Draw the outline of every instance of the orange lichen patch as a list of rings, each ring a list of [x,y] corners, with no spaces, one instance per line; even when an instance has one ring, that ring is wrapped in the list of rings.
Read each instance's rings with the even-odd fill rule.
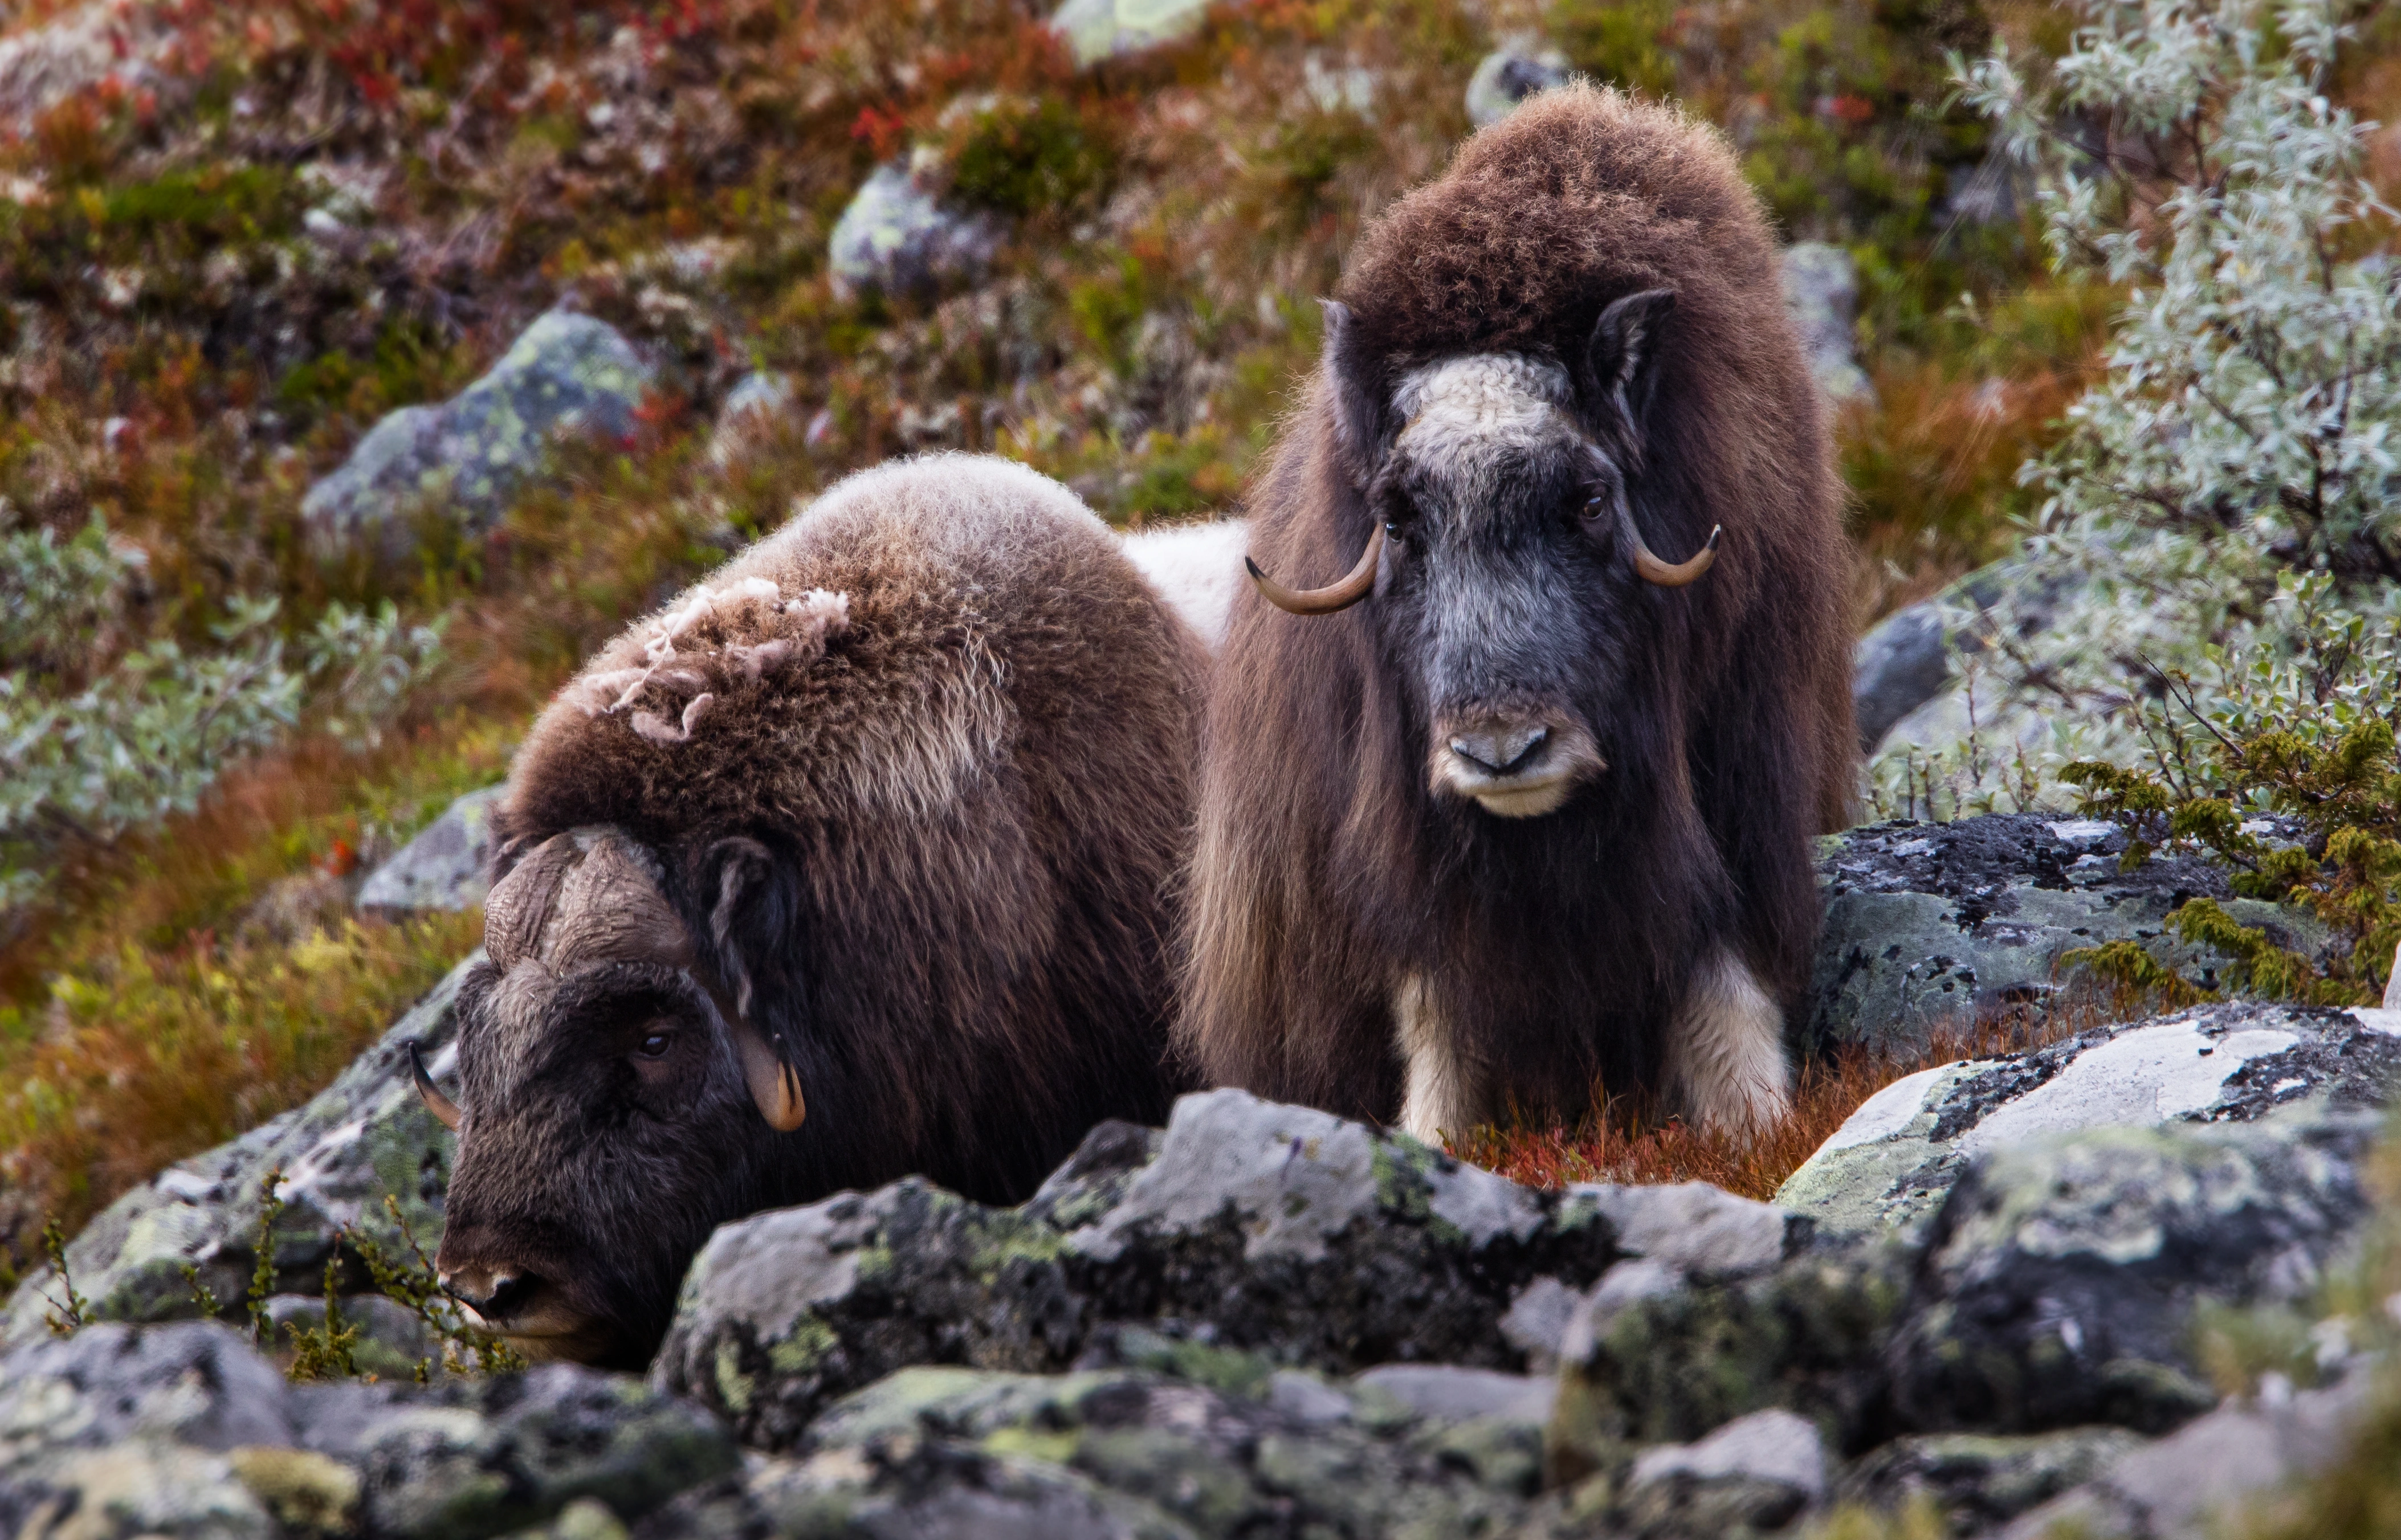
[[[1764,1201],[1871,1096],[1909,1074],[1942,1064],[2047,1045],[2110,1018],[2117,1002],[2079,993],[2041,1018],[2010,1018],[1981,1025],[1941,1029],[1924,1053],[1881,1054],[1848,1044],[1805,1062],[1787,1114],[1753,1137],[1708,1133],[1675,1119],[1659,1119],[1646,1098],[1596,1097],[1596,1110],[1580,1126],[1488,1125],[1445,1140],[1450,1154],[1525,1185],[1552,1189],[1577,1182],[1654,1184],[1701,1180]]]

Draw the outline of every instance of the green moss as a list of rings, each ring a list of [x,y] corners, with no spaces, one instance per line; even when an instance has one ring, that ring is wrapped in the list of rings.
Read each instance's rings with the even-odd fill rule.
[[[1115,170],[1116,150],[1108,136],[1068,102],[1053,95],[1032,100],[1005,96],[970,114],[951,157],[953,196],[964,203],[1022,217],[1046,211],[1064,212],[1089,201],[1104,188]]]

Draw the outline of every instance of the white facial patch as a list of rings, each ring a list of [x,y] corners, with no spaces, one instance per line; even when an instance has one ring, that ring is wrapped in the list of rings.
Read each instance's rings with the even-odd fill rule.
[[[1463,512],[1483,505],[1501,465],[1544,447],[1580,443],[1582,436],[1567,409],[1573,400],[1568,373],[1557,363],[1516,354],[1483,354],[1447,359],[1406,375],[1393,392],[1393,408],[1405,425],[1395,440],[1395,452],[1450,488],[1452,507]]]

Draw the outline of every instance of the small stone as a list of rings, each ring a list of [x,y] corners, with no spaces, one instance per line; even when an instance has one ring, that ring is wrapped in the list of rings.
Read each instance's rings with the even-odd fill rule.
[[[360,911],[390,917],[423,910],[457,912],[480,905],[488,890],[493,843],[489,818],[506,788],[497,785],[465,794],[366,879],[356,900]]]
[[[1624,1505],[1636,1533],[1646,1536],[1714,1537],[1777,1530],[1823,1499],[1826,1488],[1825,1451],[1815,1424],[1789,1411],[1770,1409],[1736,1419],[1694,1444],[1654,1447],[1638,1455],[1627,1479]]]
[[[1553,1380],[1455,1366],[1406,1364],[1383,1366],[1360,1374],[1356,1383],[1383,1391],[1425,1418],[1453,1422],[1489,1417],[1538,1424],[1549,1419],[1556,1387]]]
[[[754,371],[742,376],[726,395],[713,429],[708,451],[711,462],[722,467],[744,457],[768,440],[790,414],[795,393],[791,377],[781,373]]]
[[[1565,84],[1572,75],[1567,56],[1534,34],[1519,34],[1504,40],[1502,46],[1480,61],[1466,88],[1465,105],[1470,119],[1479,129],[1501,121],[1526,97]]]

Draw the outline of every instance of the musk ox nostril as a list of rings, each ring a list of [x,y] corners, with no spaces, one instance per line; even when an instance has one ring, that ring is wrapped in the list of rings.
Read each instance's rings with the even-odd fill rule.
[[[1539,725],[1490,731],[1454,734],[1448,741],[1449,751],[1492,775],[1505,775],[1519,770],[1548,741],[1549,729]]]
[[[479,1270],[463,1270],[441,1274],[438,1280],[444,1290],[487,1320],[500,1320],[514,1313],[535,1291],[541,1280],[529,1274],[500,1272],[487,1274]]]

